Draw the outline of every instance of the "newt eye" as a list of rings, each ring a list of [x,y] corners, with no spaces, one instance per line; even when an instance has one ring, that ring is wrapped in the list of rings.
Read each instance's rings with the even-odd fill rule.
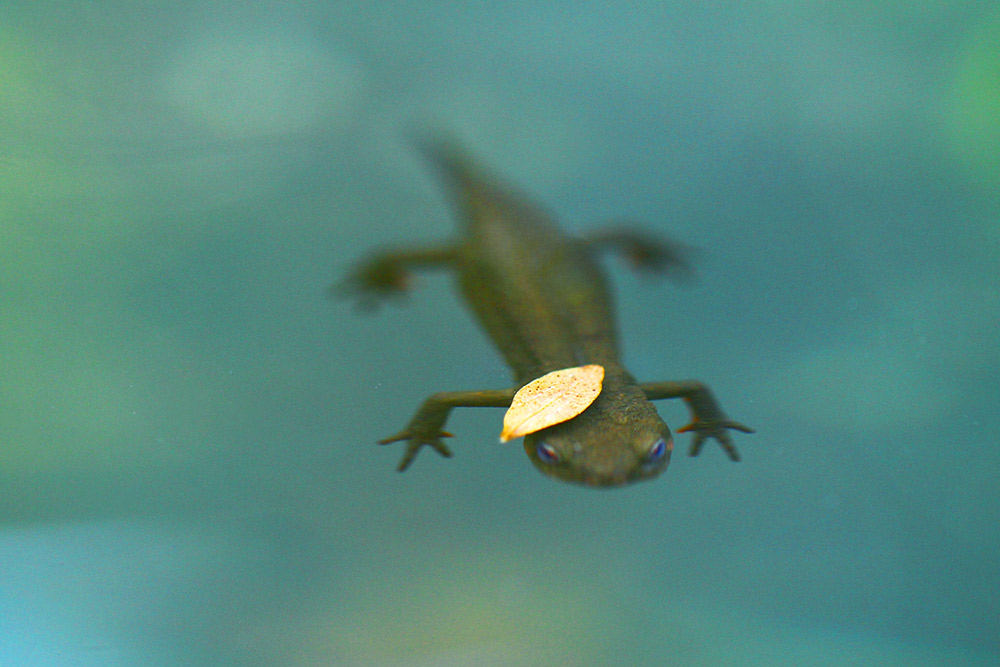
[[[536,452],[539,459],[544,462],[550,464],[558,462],[558,454],[553,446],[545,442],[541,442],[537,445]]]
[[[667,451],[667,443],[663,438],[659,438],[654,444],[647,453],[647,461],[652,462],[657,461],[663,457]]]

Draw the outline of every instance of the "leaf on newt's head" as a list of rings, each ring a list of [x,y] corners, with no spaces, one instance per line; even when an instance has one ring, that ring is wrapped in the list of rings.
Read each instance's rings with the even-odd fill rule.
[[[527,384],[517,391],[505,416],[500,441],[505,442],[571,419],[583,412],[600,395],[605,369],[599,365],[586,365],[551,372]]]

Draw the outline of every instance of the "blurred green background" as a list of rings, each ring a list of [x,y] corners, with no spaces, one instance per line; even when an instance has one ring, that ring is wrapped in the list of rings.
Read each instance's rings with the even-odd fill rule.
[[[995,665],[1000,659],[1000,447],[1000,336],[1000,10],[979,2],[508,2],[0,2],[0,665],[469,665],[488,664],[865,665]],[[459,410],[450,421],[455,459],[424,453],[404,476],[394,472],[400,449],[372,444],[403,426],[424,396],[434,391],[508,386],[509,374],[442,276],[426,276],[403,305],[367,315],[324,297],[324,289],[376,245],[446,239],[456,223],[438,183],[406,143],[406,133],[429,124],[448,127],[482,160],[545,203],[568,229],[582,231],[613,218],[634,219],[700,248],[697,285],[681,288],[637,278],[612,262],[628,366],[641,380],[700,378],[711,384],[729,413],[759,430],[736,440],[745,460],[734,466],[716,446],[688,460],[686,435],[663,478],[626,489],[598,491],[559,484],[536,473],[517,444],[496,445],[502,411]],[[683,405],[662,404],[659,411],[675,429],[686,421]]]

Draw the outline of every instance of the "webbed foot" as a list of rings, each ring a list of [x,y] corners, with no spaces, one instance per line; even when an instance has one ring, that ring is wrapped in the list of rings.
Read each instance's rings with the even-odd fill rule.
[[[646,237],[632,237],[623,246],[623,255],[634,269],[667,275],[671,278],[677,280],[691,280],[695,274],[689,258],[692,253],[692,249],[677,242],[662,241]]]
[[[655,236],[626,227],[627,228],[615,228],[589,235],[586,239],[591,246],[613,249],[629,263],[634,270],[664,275],[670,279],[679,282],[691,282],[695,275],[691,260],[695,249],[680,242]]]
[[[452,453],[440,439],[453,436],[443,429],[450,411],[453,407],[508,407],[517,388],[498,390],[440,392],[429,396],[423,403],[402,431],[392,436],[379,441],[380,445],[401,441],[407,441],[406,449],[397,469],[401,471],[406,470],[422,447],[430,446],[443,457],[451,457]]]
[[[401,441],[408,441],[404,454],[397,467],[398,472],[405,471],[411,464],[420,450],[424,446],[430,446],[442,456],[448,458],[452,457],[452,451],[442,442],[441,437],[453,437],[451,433],[439,430],[436,435],[415,429],[408,428],[390,437],[378,441],[379,446]]]
[[[679,429],[678,432],[693,432],[694,434],[689,452],[689,456],[697,456],[706,440],[710,438],[717,440],[726,452],[730,459],[734,461],[740,461],[740,456],[732,441],[729,430],[736,430],[745,433],[753,433],[754,430],[739,422],[727,419],[720,414],[721,419],[707,419],[697,418],[689,424]]]
[[[343,280],[332,285],[327,291],[330,296],[348,298],[354,300],[358,308],[364,310],[373,310],[388,298],[397,297],[406,292],[411,283],[411,274],[398,259],[391,255],[375,255],[360,264]]]

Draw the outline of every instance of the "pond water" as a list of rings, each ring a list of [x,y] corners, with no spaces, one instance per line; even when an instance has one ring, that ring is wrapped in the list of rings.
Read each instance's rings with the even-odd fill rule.
[[[7,665],[996,665],[1000,659],[1000,446],[1000,340],[1000,12],[976,3],[559,3],[118,2],[5,3],[0,34],[0,559],[0,663]],[[425,127],[446,128],[480,161],[544,205],[566,230],[580,234],[623,219],[691,245],[697,280],[675,286],[609,259],[626,365],[639,380],[698,378],[710,384],[727,412],[758,432],[734,437],[744,460],[734,464],[714,442],[693,459],[681,433],[668,471],[652,481],[606,491],[568,485],[537,473],[518,442],[498,444],[503,410],[460,409],[449,420],[451,460],[425,450],[405,473],[395,472],[402,446],[379,447],[432,392],[508,387],[511,373],[468,312],[446,273],[420,274],[408,295],[370,313],[325,291],[375,247],[444,242],[457,232],[456,211],[409,138]],[[689,420],[682,402],[657,406],[674,432]]]

